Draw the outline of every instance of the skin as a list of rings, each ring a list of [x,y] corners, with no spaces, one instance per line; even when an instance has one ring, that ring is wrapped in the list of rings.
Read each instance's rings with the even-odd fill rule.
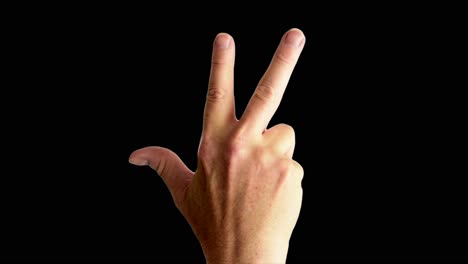
[[[203,129],[198,154],[198,164],[196,172],[192,172],[175,153],[168,149],[160,147],[148,147],[134,151],[129,158],[130,163],[137,165],[148,165],[160,175],[169,189],[177,207],[188,221],[201,244],[207,263],[285,263],[287,255],[289,240],[299,215],[302,199],[302,190],[301,183],[304,172],[300,164],[292,159],[295,143],[295,135],[292,127],[284,124],[279,124],[267,129],[268,124],[279,105],[288,82],[305,43],[305,37],[299,29],[290,29],[283,37],[266,72],[260,81],[244,112],[243,116],[238,120],[235,115],[234,102],[234,69],[235,47],[233,38],[225,33],[218,34],[213,45],[212,65],[203,121]]]

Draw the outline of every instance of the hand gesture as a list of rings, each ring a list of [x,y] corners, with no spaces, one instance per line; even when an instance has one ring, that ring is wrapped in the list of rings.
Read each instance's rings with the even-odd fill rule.
[[[293,128],[282,123],[267,129],[268,124],[279,105],[288,82],[305,43],[305,37],[299,29],[291,29],[283,37],[265,74],[261,79],[242,116],[239,120],[235,117],[234,100],[234,71],[235,43],[230,35],[223,33],[218,34],[214,42],[210,77],[203,121],[203,130],[198,155],[198,166],[195,172],[191,171],[173,151],[160,147],[149,147],[138,150],[131,154],[129,161],[136,165],[148,165],[160,175],[172,194],[175,204],[190,224],[202,247],[208,263],[256,263],[260,262],[273,263],[285,262],[289,240],[298,217],[302,199],[301,181],[303,176],[303,167],[292,159],[295,145],[295,136]]]

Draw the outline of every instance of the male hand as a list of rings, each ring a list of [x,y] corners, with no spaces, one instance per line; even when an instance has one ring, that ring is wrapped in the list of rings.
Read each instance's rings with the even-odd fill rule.
[[[198,155],[198,166],[196,171],[192,173],[175,153],[168,149],[160,147],[148,147],[138,150],[131,154],[129,161],[136,165],[148,165],[160,175],[169,189],[178,208],[190,224],[201,245],[208,263],[285,263],[289,241],[300,211],[302,196],[301,181],[304,173],[301,165],[292,159],[295,143],[294,129],[282,123],[267,129],[268,124],[279,105],[287,84],[305,43],[305,37],[299,29],[291,29],[283,37],[269,67],[259,83],[240,120],[236,119],[234,105],[234,69],[235,45],[232,37],[224,33],[218,34],[213,45],[212,65],[204,115],[202,135]]]

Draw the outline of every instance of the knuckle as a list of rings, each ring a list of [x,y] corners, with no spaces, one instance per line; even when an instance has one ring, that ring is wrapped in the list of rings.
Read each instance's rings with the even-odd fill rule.
[[[302,166],[298,163],[297,164],[297,173],[296,173],[300,181],[301,179],[301,182],[304,176],[304,170]]]
[[[221,56],[216,56],[212,58],[211,65],[211,72],[213,73],[222,70],[227,64],[225,58],[224,58]]]
[[[226,94],[225,90],[212,83],[212,84],[209,85],[209,87],[207,95],[207,100],[210,101],[218,101],[224,98],[225,94]]]
[[[237,143],[239,142],[232,141],[228,141],[226,145],[224,153],[227,158],[230,159],[239,155],[241,148],[241,144]]]
[[[210,144],[205,142],[201,143],[198,152],[198,156],[201,161],[207,161],[209,159],[210,155],[210,148],[211,150]]]
[[[284,159],[279,162],[278,161],[278,166],[277,168],[280,179],[280,183],[291,180],[295,183],[297,179],[300,183],[302,181],[304,174],[304,170],[302,166],[300,164],[293,160],[289,159]]]
[[[160,154],[160,159],[158,163],[153,168],[158,174],[162,176],[162,175],[166,175],[167,171],[167,162],[169,155],[167,152],[164,152]]]
[[[278,187],[280,187],[284,185],[285,183],[289,181],[291,172],[291,163],[286,160],[281,160],[277,162],[277,166],[276,168],[278,175]]]
[[[242,151],[244,150],[245,146],[245,140],[240,135],[236,135],[227,140],[225,150],[225,154],[228,158],[232,158],[242,155]]]
[[[254,94],[255,97],[265,102],[270,100],[274,98],[275,94],[274,87],[271,81],[266,80],[262,80],[258,86]]]
[[[285,134],[286,132],[287,134],[293,136],[291,137],[295,137],[295,131],[293,127],[287,124],[279,124],[279,126],[281,126]]]
[[[276,63],[281,64],[279,65],[284,65],[289,66],[293,65],[293,60],[288,56],[285,53],[281,52],[277,52],[276,56],[275,54],[275,59]]]
[[[222,163],[224,167],[228,168],[229,167],[238,160],[245,156],[244,154],[247,149],[247,142],[246,137],[240,133],[236,133],[227,138],[225,137],[210,136],[206,134],[202,136],[202,139],[198,151],[198,158],[201,163],[206,167],[211,167],[215,163]]]
[[[242,164],[242,157],[245,156],[241,153],[243,153],[245,149],[243,144],[239,143],[240,142],[228,141],[230,142],[226,142],[226,144],[222,151],[221,150],[220,156],[221,160],[220,161],[223,165],[224,169],[226,169],[228,173],[227,174],[228,178],[233,173],[228,172],[232,170],[230,169],[234,169],[240,164]]]
[[[301,182],[304,176],[304,170],[302,166],[297,162],[293,160],[292,159],[291,165],[291,169],[290,173],[292,174],[291,176],[296,180],[298,181],[296,182]]]
[[[217,158],[217,154],[219,151],[219,144],[216,140],[211,137],[207,136],[204,134],[200,143],[198,150],[198,156],[199,160],[209,162],[211,162]]]
[[[295,137],[296,139],[295,131],[293,127],[289,125],[280,123],[282,124],[278,124],[271,128],[266,131],[266,135],[270,137],[270,141],[269,139],[268,142],[275,146],[278,145],[283,147],[285,143],[294,144],[295,144]]]

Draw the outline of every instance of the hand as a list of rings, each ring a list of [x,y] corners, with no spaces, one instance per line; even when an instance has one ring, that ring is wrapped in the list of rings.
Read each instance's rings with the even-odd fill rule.
[[[292,72],[304,46],[305,38],[299,29],[291,29],[283,37],[269,67],[259,83],[241,119],[235,117],[234,102],[233,80],[235,49],[234,40],[227,34],[221,33],[216,37],[213,47],[212,64],[203,122],[203,130],[198,155],[198,166],[195,173],[188,169],[178,156],[171,150],[159,147],[149,147],[138,150],[131,154],[129,161],[136,165],[148,165],[158,172],[168,187],[177,207],[190,224],[201,245],[208,263],[285,263],[290,238],[299,215],[302,199],[301,181],[304,173],[301,165],[292,159],[295,143],[295,132],[290,126],[282,124],[266,129],[270,120],[278,107]]]

